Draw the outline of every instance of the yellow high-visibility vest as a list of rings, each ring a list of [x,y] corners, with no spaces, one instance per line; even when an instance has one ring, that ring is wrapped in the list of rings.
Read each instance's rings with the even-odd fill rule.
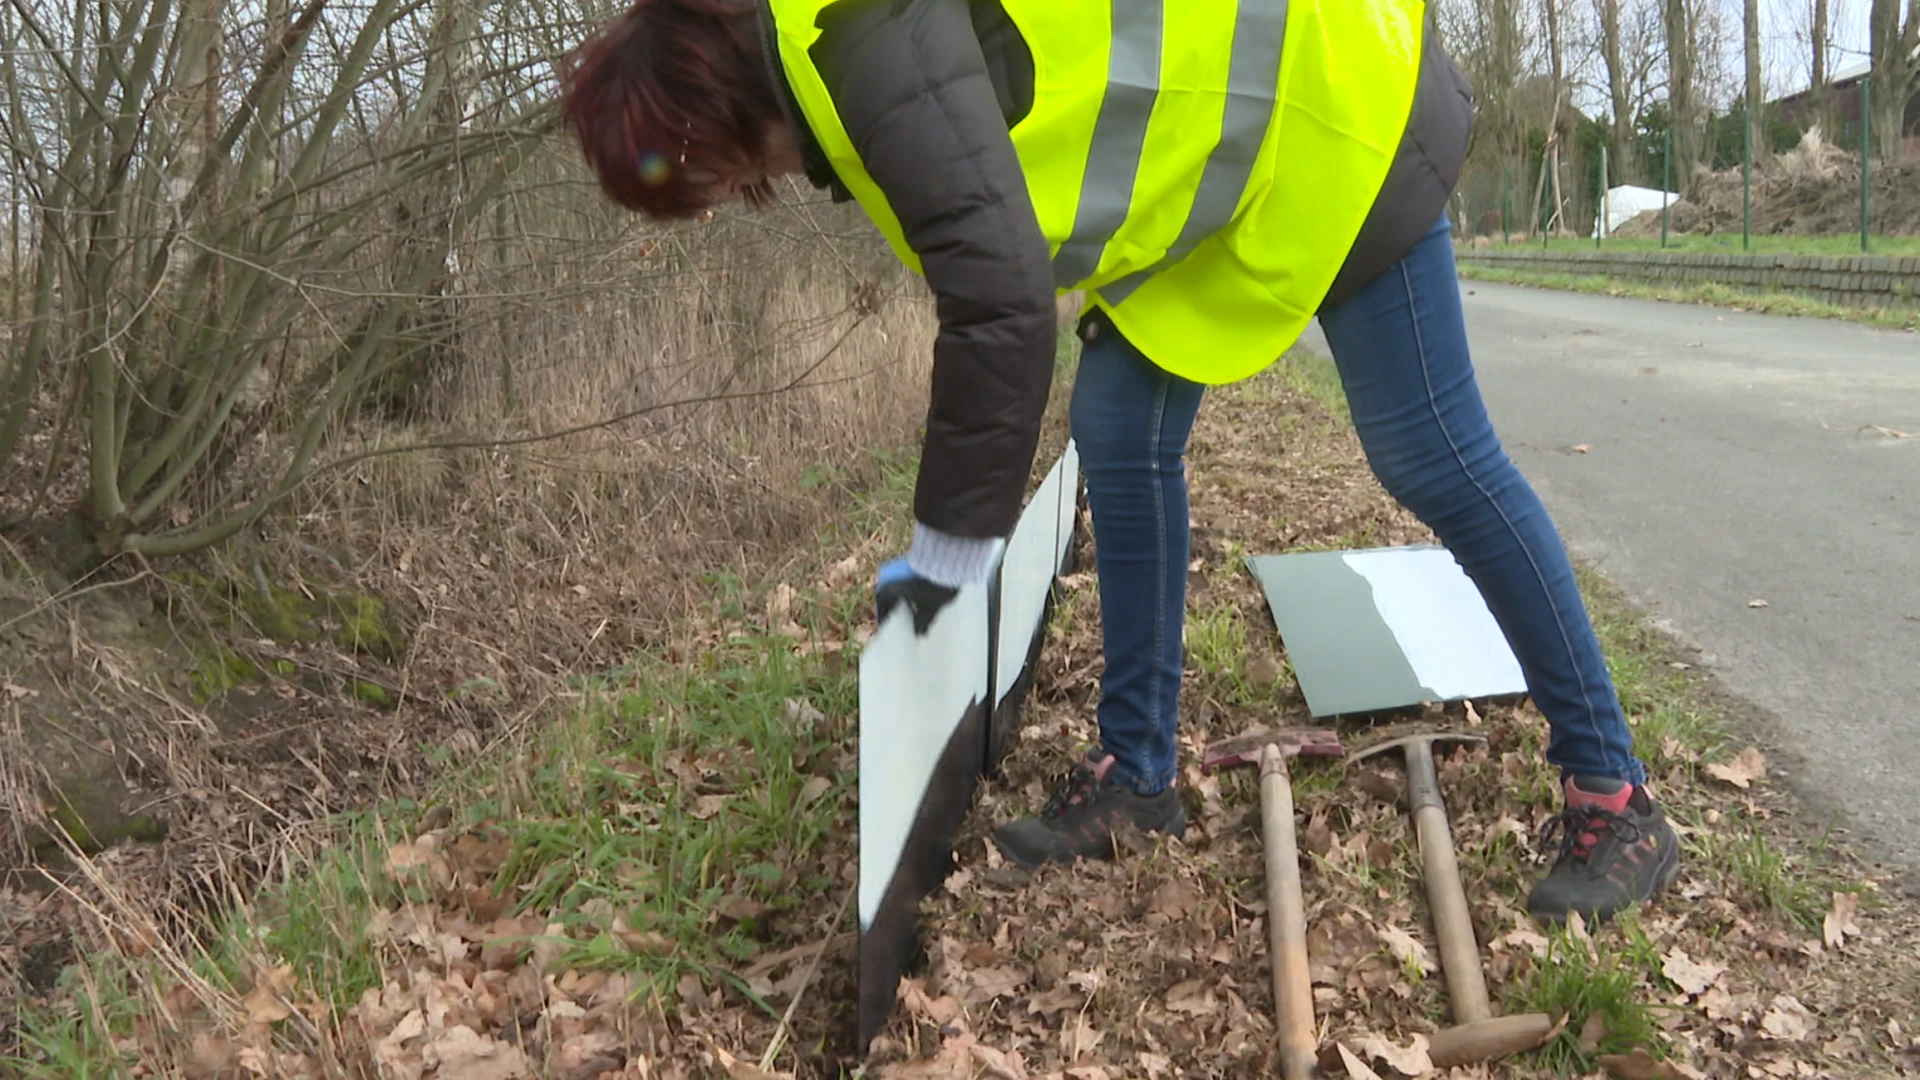
[[[1410,112],[1421,50],[1425,0],[1002,0],[1034,57],[1034,101],[1010,133],[1042,231],[1051,248],[1058,295],[1081,288],[1141,352],[1164,369],[1196,382],[1218,385],[1246,378],[1272,363],[1297,340],[1337,275],[1388,173]],[[772,0],[780,58],[803,115],[839,177],[909,268],[921,268],[883,194],[863,167],[808,51],[819,36],[818,16],[833,0]]]

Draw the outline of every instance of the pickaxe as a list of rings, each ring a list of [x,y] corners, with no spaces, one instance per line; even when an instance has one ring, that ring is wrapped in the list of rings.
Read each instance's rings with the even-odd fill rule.
[[[1538,1046],[1552,1030],[1554,1020],[1544,1012],[1497,1018],[1493,1016],[1449,824],[1435,771],[1433,744],[1485,743],[1480,735],[1441,732],[1412,735],[1368,748],[1353,757],[1354,762],[1397,750],[1404,751],[1411,806],[1429,901],[1456,1026],[1437,1032],[1430,1040],[1429,1055],[1436,1069],[1500,1058]]]
[[[1283,1080],[1304,1080],[1316,1074],[1317,1057],[1304,911],[1291,786],[1285,758],[1296,755],[1339,756],[1344,752],[1334,731],[1320,729],[1257,730],[1211,745],[1203,757],[1202,772],[1237,766],[1259,765],[1271,964]]]

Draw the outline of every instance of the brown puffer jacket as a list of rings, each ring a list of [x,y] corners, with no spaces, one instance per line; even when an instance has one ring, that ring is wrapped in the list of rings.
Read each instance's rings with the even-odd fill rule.
[[[863,164],[892,207],[934,293],[940,328],[934,347],[932,391],[914,506],[919,522],[960,538],[1004,537],[1010,532],[1023,500],[1052,377],[1056,342],[1053,269],[1008,131],[1030,108],[1033,92],[1032,55],[997,0],[848,0],[825,13],[813,58]],[[1459,176],[1471,120],[1471,90],[1428,26],[1411,119],[1382,191],[1323,306],[1338,302],[1393,265],[1438,220]],[[785,109],[802,145],[810,181],[843,201],[851,199],[812,138],[789,89]],[[771,9],[759,0],[767,54],[776,85],[787,87],[774,57]]]

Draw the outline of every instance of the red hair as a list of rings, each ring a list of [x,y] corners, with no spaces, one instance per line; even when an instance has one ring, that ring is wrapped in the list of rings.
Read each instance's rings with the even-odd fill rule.
[[[734,0],[636,0],[629,9],[568,57],[561,71],[563,122],[577,139],[604,192],[618,204],[656,219],[692,218],[713,204],[709,192],[687,180],[689,169],[733,176],[760,167],[768,128],[783,119],[752,5]],[[744,190],[749,204],[760,205],[772,198],[771,186],[763,182]]]

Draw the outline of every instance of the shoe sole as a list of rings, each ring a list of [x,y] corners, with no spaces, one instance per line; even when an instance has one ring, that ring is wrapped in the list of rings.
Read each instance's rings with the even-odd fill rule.
[[[1042,857],[1031,861],[1007,847],[997,828],[992,835],[995,846],[1007,859],[1023,870],[1030,871],[1051,863],[1069,864],[1083,857],[1097,858],[1105,860],[1113,857],[1111,844],[1100,853],[1083,856],[1076,855],[1066,859]],[[1141,830],[1149,834],[1156,833],[1177,837],[1184,837],[1187,821],[1184,808],[1180,807],[1167,824],[1158,828]]]

